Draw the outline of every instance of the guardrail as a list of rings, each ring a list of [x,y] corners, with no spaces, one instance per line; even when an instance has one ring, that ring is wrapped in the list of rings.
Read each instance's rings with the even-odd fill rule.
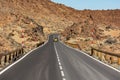
[[[91,47],[91,54],[89,55],[96,57],[100,60],[104,62],[108,62],[107,63],[120,65],[120,54],[113,53],[105,51],[104,51]]]
[[[0,68],[4,68],[3,67],[8,65],[14,62],[24,55],[27,51],[23,49],[25,48],[22,47],[14,51],[4,54],[0,54]],[[31,49],[38,47],[43,44],[44,44],[44,42],[40,42],[42,43],[39,43],[33,46],[32,47]]]
[[[66,42],[64,43],[74,48],[77,48],[81,50],[80,46],[77,44],[73,44]]]
[[[8,53],[6,54],[0,54],[0,67],[3,67],[15,61],[19,58],[24,54],[24,49],[22,48],[20,48],[16,50]]]

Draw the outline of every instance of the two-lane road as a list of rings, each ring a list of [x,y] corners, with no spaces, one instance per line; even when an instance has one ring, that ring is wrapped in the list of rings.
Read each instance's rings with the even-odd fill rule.
[[[40,47],[37,49],[33,51],[28,55],[17,63],[8,69],[0,75],[0,80],[120,80],[120,72],[117,71],[106,66],[84,54],[73,49],[69,48],[60,42],[53,42],[53,38],[58,36],[54,34],[55,35],[50,35],[49,38],[48,42],[42,47]]]

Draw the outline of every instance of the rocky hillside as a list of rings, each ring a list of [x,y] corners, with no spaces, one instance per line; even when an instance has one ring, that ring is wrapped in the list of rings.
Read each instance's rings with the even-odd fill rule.
[[[105,10],[107,11],[103,10],[101,11],[97,10],[93,11],[89,10],[83,10],[85,11],[80,11],[80,13],[82,16],[83,17],[84,15],[84,19],[81,19],[78,23],[74,22],[73,25],[70,26],[66,28],[64,32],[62,32],[62,36],[63,35],[65,40],[63,41],[66,41],[70,43],[74,43],[79,44],[80,48],[81,49],[85,51],[90,51],[91,47],[93,47],[107,51],[112,52],[119,53],[120,47],[120,23],[119,25],[120,21],[120,10]],[[81,21],[82,20],[84,21]]]
[[[102,41],[107,40],[110,38],[114,39],[112,38],[115,36],[114,40],[116,38],[118,43],[120,39],[120,36],[116,36],[116,32],[113,32],[117,30],[117,35],[119,35],[120,33],[120,31],[118,31],[120,28],[120,10],[97,10],[93,11],[89,10],[85,10],[81,11],[73,9],[74,8],[66,7],[65,5],[61,4],[54,3],[49,0],[0,0],[0,41],[2,41],[0,44],[0,51],[3,53],[7,51],[10,51],[17,48],[21,46],[23,46],[26,48],[28,48],[34,45],[39,42],[45,41],[47,39],[47,35],[51,33],[56,33],[54,32],[61,33],[63,36],[63,40],[67,41],[74,40],[80,43],[81,43],[81,39],[85,39],[85,40],[89,38],[88,37],[93,40],[95,40],[95,45],[99,40]],[[83,45],[88,44],[83,40],[83,41]],[[82,49],[87,49],[83,47]],[[112,35],[111,37],[108,35]]]

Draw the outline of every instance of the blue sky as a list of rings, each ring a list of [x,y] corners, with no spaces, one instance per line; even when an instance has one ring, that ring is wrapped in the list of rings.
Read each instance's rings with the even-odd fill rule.
[[[68,6],[73,7],[73,8],[81,10],[86,9],[90,9],[94,10],[98,9],[102,10],[100,9],[106,9],[104,10],[109,9],[120,9],[120,0],[51,0],[51,1],[64,4]]]

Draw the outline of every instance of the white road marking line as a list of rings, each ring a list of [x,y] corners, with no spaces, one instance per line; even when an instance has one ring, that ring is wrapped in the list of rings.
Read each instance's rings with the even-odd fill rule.
[[[59,66],[61,66],[61,63],[59,61]]]
[[[63,80],[66,80],[66,78],[63,78]]]
[[[58,62],[60,62],[60,59],[58,59]]]
[[[58,56],[57,59],[60,59]]]
[[[57,57],[60,57],[58,55],[57,53]]]
[[[59,66],[60,70],[64,69],[62,67],[62,66]]]
[[[34,49],[27,53],[22,57],[7,67],[1,71],[0,72],[0,76],[2,74],[10,68],[19,62],[27,56],[32,52],[35,50],[37,50],[37,49],[42,47],[48,42],[47,40],[44,44]]]
[[[65,76],[63,71],[61,71],[62,78],[63,77]]]
[[[55,51],[57,56],[59,67],[61,71],[59,72],[61,72],[62,80],[66,80],[65,76],[62,65],[61,64],[59,56],[56,48],[55,43],[54,45]]]
[[[59,43],[61,43],[67,47],[77,51],[80,52],[94,60],[110,68],[111,69],[115,70],[115,71],[120,73],[120,70],[117,69],[107,64],[106,64],[103,62],[89,55],[84,52],[77,49],[71,47],[67,45],[62,42]]]

